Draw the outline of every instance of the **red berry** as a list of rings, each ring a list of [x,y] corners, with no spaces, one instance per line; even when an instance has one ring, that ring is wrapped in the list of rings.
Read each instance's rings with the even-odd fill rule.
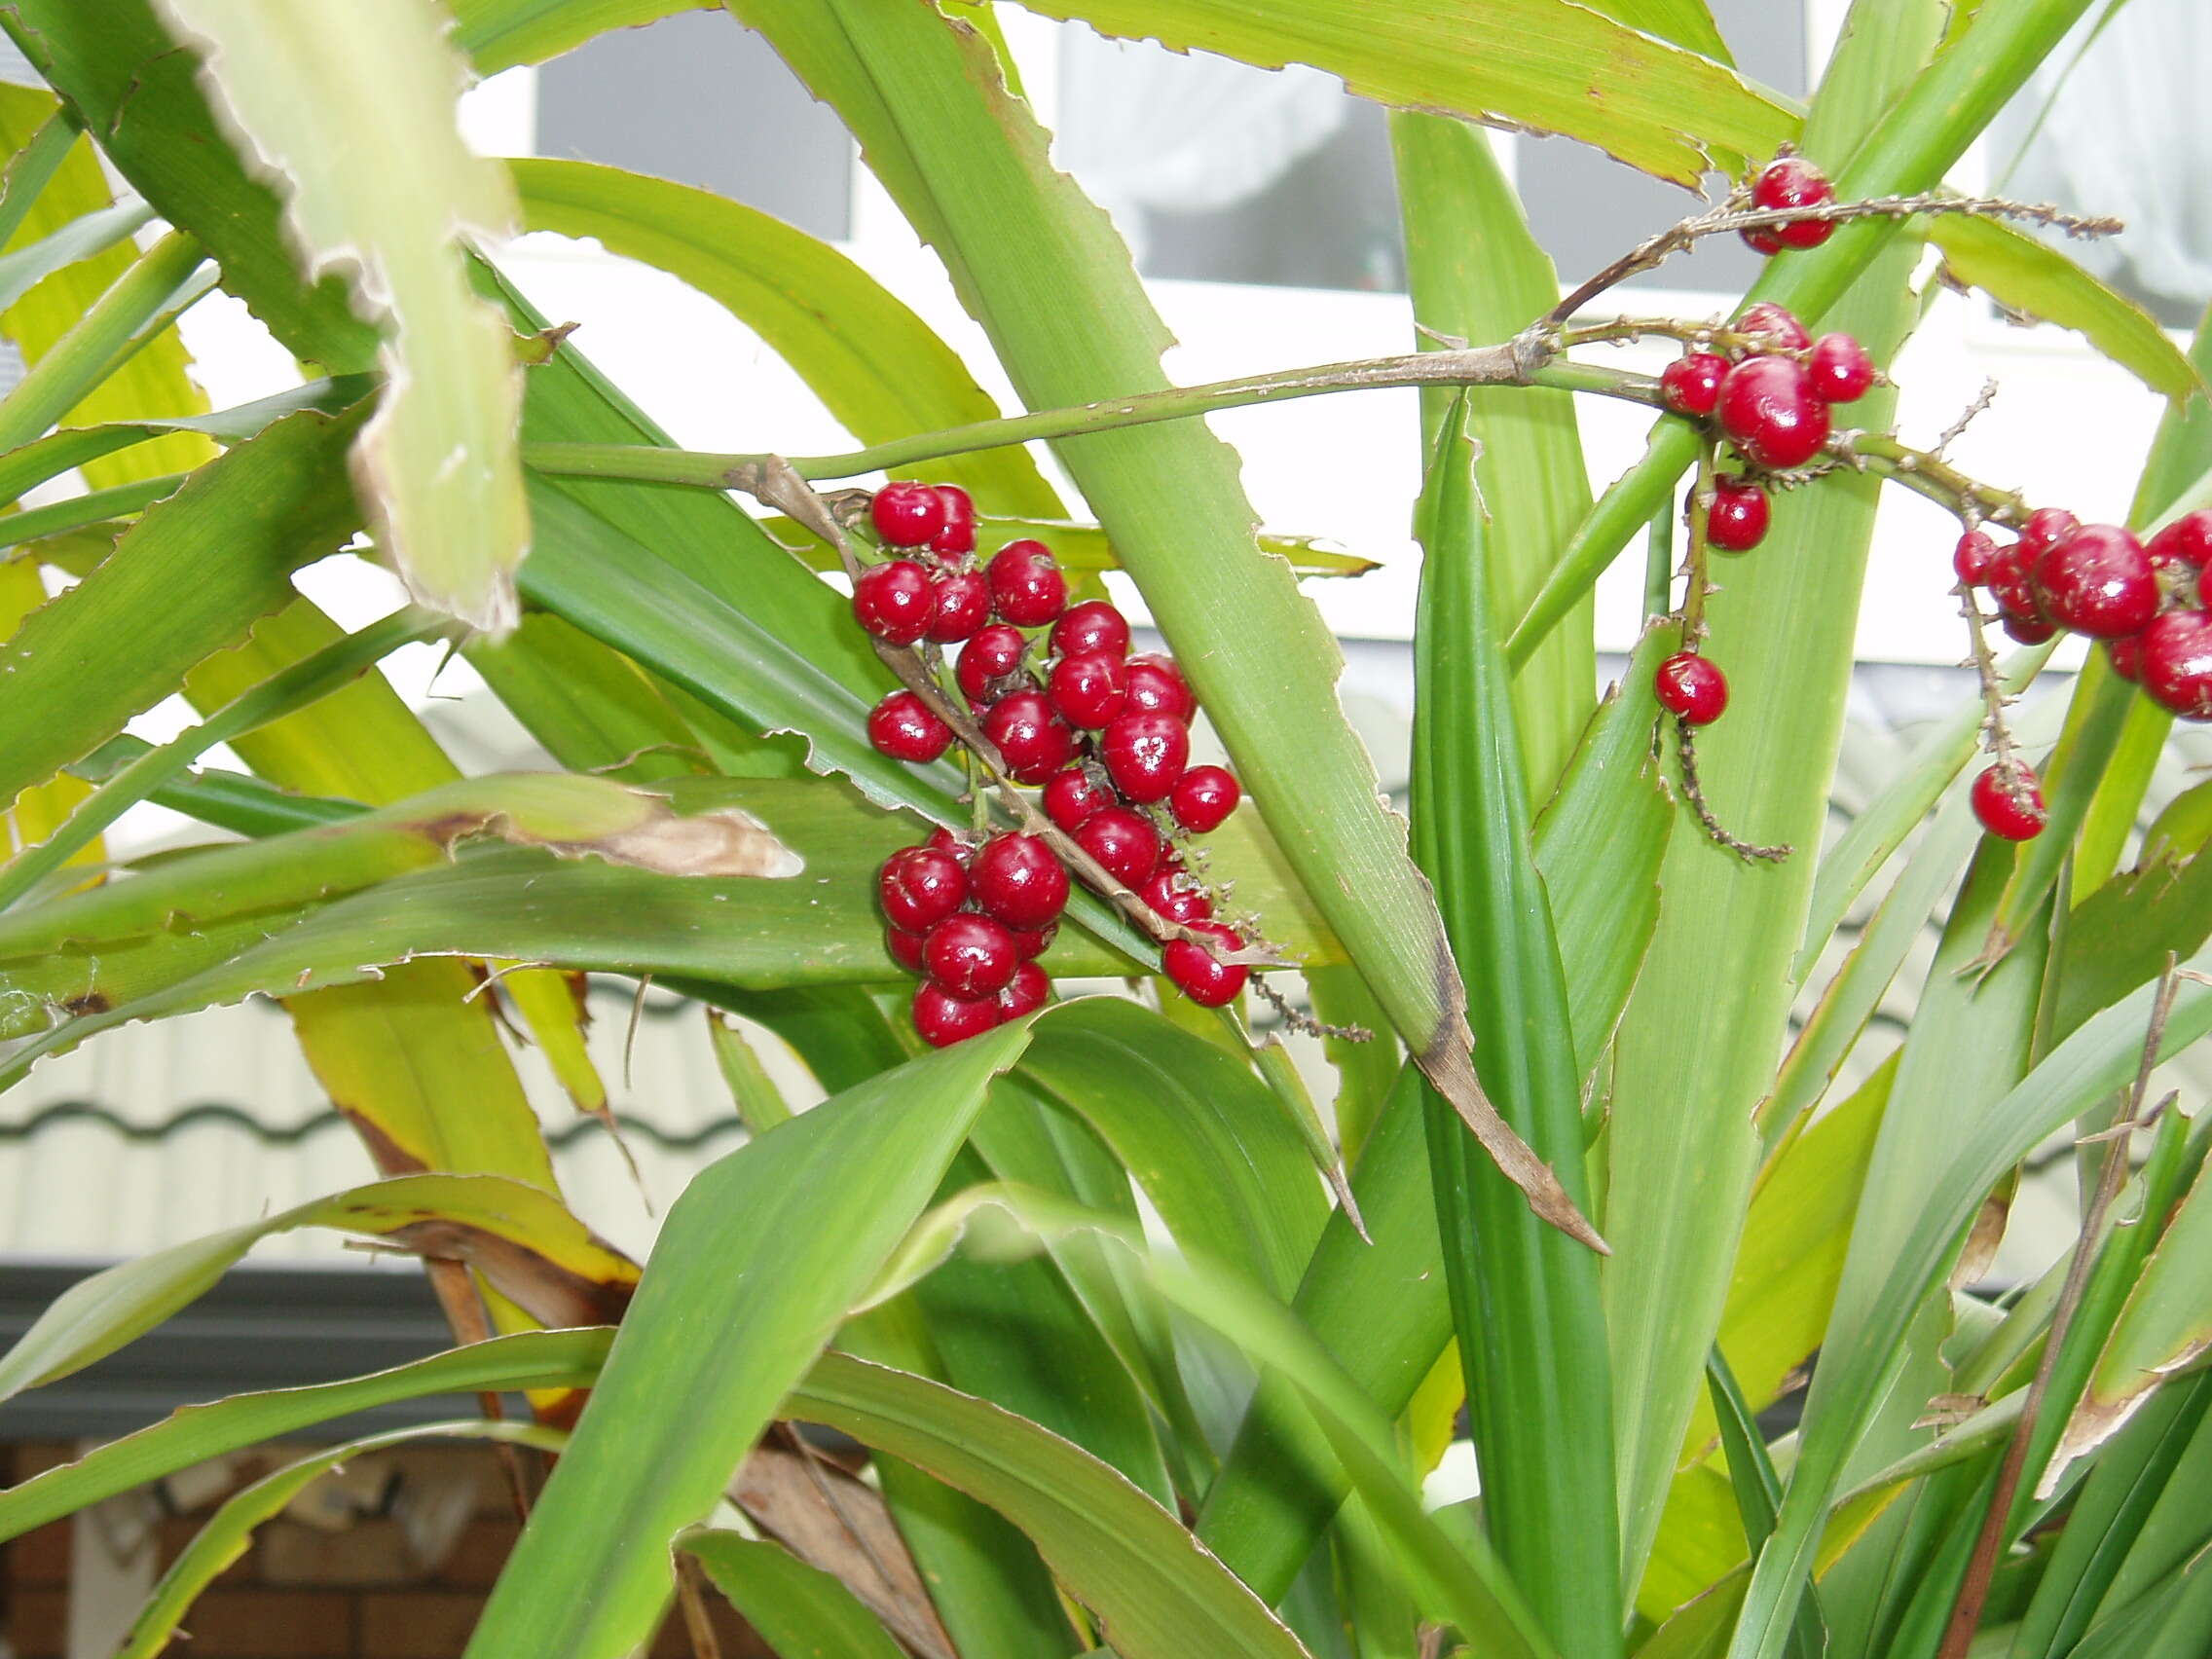
[[[1047,783],[1042,797],[1043,809],[1056,826],[1071,834],[1095,812],[1113,803],[1113,796],[1105,787],[1094,780],[1085,768],[1077,766],[1055,773]]]
[[[1750,195],[1753,206],[1767,211],[1819,206],[1834,200],[1834,187],[1820,169],[1799,157],[1784,157],[1773,162],[1753,179]],[[1814,219],[1757,228],[1783,247],[1800,249],[1818,246],[1831,236],[1836,225],[1833,220]],[[1744,231],[1745,239],[1762,251],[1771,251],[1752,240],[1758,231]]]
[[[1016,970],[1009,983],[997,993],[996,1004],[999,1019],[1003,1022],[1019,1018],[1042,1007],[1048,998],[1050,986],[1048,977],[1032,962],[1024,962]]]
[[[1726,358],[1711,352],[1691,352],[1668,364],[1659,377],[1660,393],[1667,406],[1678,414],[1694,418],[1702,418],[1711,414],[1716,405],[1721,382],[1730,366]]]
[[[1786,357],[1760,356],[1735,365],[1722,385],[1717,414],[1722,427],[1739,448],[1755,464],[1772,469],[1800,466],[1818,453],[1831,430],[1827,405],[1815,396],[1803,365]]]
[[[946,504],[936,488],[925,484],[896,480],[877,490],[870,504],[870,516],[877,534],[888,546],[914,547],[924,545],[944,529],[947,516]]]
[[[893,758],[915,763],[932,762],[943,755],[952,742],[953,732],[913,691],[902,689],[887,696],[872,709],[866,720],[867,737],[874,748]]]
[[[2121,678],[2132,682],[2140,682],[2145,641],[2137,634],[2107,642],[2106,650],[2112,669]]]
[[[971,998],[990,996],[1007,983],[1020,961],[1010,931],[1004,924],[986,916],[962,911],[946,918],[930,929],[924,940],[923,960],[931,978],[956,996]]]
[[[2047,815],[2035,774],[2024,766],[2017,766],[2011,788],[2008,789],[2002,767],[1993,765],[1978,775],[1971,789],[1971,801],[1976,817],[1986,831],[2007,840],[2025,841],[2039,835],[2046,826]]]
[[[2061,508],[2043,508],[2031,514],[2020,535],[2018,544],[2024,556],[2023,569],[2032,571],[2044,553],[2070,536],[2081,528],[2080,521],[2070,512]]]
[[[929,545],[933,551],[945,555],[962,555],[972,553],[976,545],[977,518],[972,497],[959,486],[946,484],[935,487],[945,511],[945,526],[931,538]]]
[[[886,943],[889,954],[911,973],[923,974],[922,951],[923,936],[894,927],[885,929]]]
[[[931,850],[943,853],[955,859],[964,868],[972,859],[974,848],[956,832],[942,826],[934,827],[924,845]]]
[[[1001,753],[1013,777],[1023,783],[1041,783],[1074,757],[1078,742],[1073,732],[1054,713],[1044,693],[1033,688],[1014,691],[994,704],[983,718],[982,729]]]
[[[2034,557],[2024,539],[1998,548],[1989,566],[1986,586],[2005,617],[2032,627],[2047,625],[2040,592],[2032,576]]]
[[[1655,673],[1654,691],[1661,705],[1691,725],[1705,725],[1718,719],[1727,707],[1728,689],[1723,672],[1701,656],[1690,652],[1678,652],[1662,662]]]
[[[994,836],[978,850],[970,871],[971,891],[978,907],[1013,930],[1036,930],[1052,922],[1063,910],[1070,891],[1067,872],[1052,850],[1040,837],[1011,832]]]
[[[959,909],[969,896],[969,876],[959,861],[950,854],[929,846],[903,848],[887,858],[879,873],[879,898],[885,913],[895,928],[920,934]]]
[[[2212,719],[2212,610],[2189,609],[2168,612],[2157,617],[2141,633],[2141,682],[2157,701],[2180,716],[2194,720]]]
[[[1145,818],[1125,807],[1112,806],[1095,812],[1073,833],[1077,843],[1124,887],[1137,891],[1153,873],[1160,864],[1161,838],[1155,827]]]
[[[996,998],[971,999],[956,997],[938,984],[926,982],[915,993],[912,1010],[915,1026],[926,1043],[940,1049],[987,1032],[1001,1022]]]
[[[1161,713],[1138,713],[1120,716],[1106,727],[1099,742],[1100,756],[1116,789],[1127,799],[1144,805],[1164,800],[1189,766],[1189,729],[1180,719]]]
[[[1055,920],[1036,929],[1021,929],[1012,930],[1016,951],[1022,961],[1027,962],[1041,957],[1050,946],[1058,931],[1058,924]]]
[[[2147,544],[2146,550],[2155,568],[2161,570],[2176,566],[2186,566],[2193,574],[2212,566],[2212,509],[2199,509],[2175,520],[2157,533]]]
[[[1246,965],[1222,963],[1211,950],[1189,940],[1171,940],[1162,952],[1162,969],[1168,978],[1192,1001],[1205,1007],[1220,1007],[1232,1001],[1244,987],[1250,974]],[[1243,942],[1234,931],[1216,922],[1194,924],[1195,928],[1220,940],[1223,945],[1232,950],[1240,948]]]
[[[1060,615],[1066,605],[1067,584],[1050,551],[1038,541],[1022,539],[1008,544],[990,560],[986,573],[998,614],[1006,621],[1025,628],[1048,624]]]
[[[1812,348],[1806,367],[1815,395],[1831,404],[1851,403],[1865,395],[1875,383],[1876,373],[1871,357],[1854,337],[1845,333],[1828,333],[1817,339]]]
[[[1999,556],[1998,544],[1985,533],[1974,529],[1962,535],[1956,546],[1953,561],[1954,571],[1961,583],[1970,587],[1981,586],[1989,580]]]
[[[2035,575],[2048,619],[2092,638],[2114,638],[2140,632],[2158,611],[2159,591],[2154,570],[2137,538],[2121,528],[2106,525],[2089,525],[2046,551],[2038,562]]]
[[[952,644],[967,641],[989,621],[990,594],[981,572],[972,570],[941,571],[935,579],[936,615],[924,637],[939,644]]]
[[[1196,700],[1172,658],[1161,653],[1143,653],[1128,659],[1128,711],[1132,713],[1162,713],[1187,722],[1196,712]]]
[[[1017,629],[1000,622],[982,627],[965,644],[956,660],[956,680],[971,703],[981,704],[990,698],[994,682],[1019,670],[1026,648],[1026,639]]]
[[[1764,257],[1770,257],[1783,251],[1784,245],[1776,234],[1778,227],[1770,226],[1742,228],[1738,233],[1742,240],[1756,253]]]
[[[2025,645],[2043,645],[2056,636],[2057,626],[2047,620],[2006,612],[2001,618],[2001,624],[2007,635],[2016,643]]]
[[[1049,639],[1051,650],[1062,655],[1075,655],[1097,651],[1108,652],[1118,656],[1125,654],[1131,642],[1128,623],[1116,607],[1104,601],[1090,600],[1070,607],[1053,625]]]
[[[1811,338],[1797,317],[1785,308],[1771,302],[1759,302],[1749,307],[1732,326],[1734,331],[1751,338],[1754,350],[1767,352],[1805,350],[1811,346]]]
[[[1072,724],[1088,729],[1100,729],[1124,710],[1127,701],[1126,665],[1120,655],[1099,651],[1061,657],[1054,665],[1048,679],[1049,695],[1056,711]]]
[[[853,607],[857,619],[867,632],[894,645],[910,645],[924,637],[936,620],[936,591],[924,567],[910,560],[896,560],[865,570],[854,586]]]
[[[1722,551],[1741,552],[1754,548],[1764,537],[1769,526],[1771,511],[1768,496],[1760,486],[1736,477],[1721,475],[1714,478],[1714,497],[1707,515],[1707,539],[1712,546]]]
[[[1181,827],[1195,833],[1206,833],[1218,828],[1235,811],[1240,800],[1240,787],[1233,774],[1220,766],[1202,765],[1187,769],[1173,787],[1168,798],[1170,810]]]
[[[1203,892],[1195,887],[1184,886],[1181,871],[1163,869],[1155,872],[1138,890],[1139,897],[1146,905],[1166,919],[1187,925],[1210,919],[1213,913],[1212,903]]]

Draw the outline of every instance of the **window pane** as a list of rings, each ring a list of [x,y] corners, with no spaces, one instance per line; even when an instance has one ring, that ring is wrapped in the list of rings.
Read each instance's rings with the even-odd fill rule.
[[[537,150],[543,156],[590,160],[714,190],[824,238],[848,236],[853,147],[836,117],[813,99],[763,40],[719,12],[677,13],[646,27],[611,30],[540,69]]]

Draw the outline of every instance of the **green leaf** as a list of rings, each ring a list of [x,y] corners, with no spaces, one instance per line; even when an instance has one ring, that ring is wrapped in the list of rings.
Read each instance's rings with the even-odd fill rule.
[[[1796,132],[1797,118],[1775,94],[1748,83],[1725,66],[1615,22],[1601,10],[1551,0],[1449,0],[1416,9],[1360,10],[1340,0],[1276,0],[1264,14],[1186,0],[1022,0],[1027,9],[1087,23],[1103,34],[1156,39],[1174,51],[1208,51],[1272,69],[1302,61],[1343,78],[1351,92],[1381,102],[1568,134],[1656,175],[1692,187],[1706,170],[1744,158],[1764,158]]]
[[[651,1636],[670,1593],[668,1550],[680,1530],[705,1517],[744,1455],[931,1195],[981,1106],[987,1082],[1020,1056],[1030,1030],[1026,1022],[991,1033],[884,1074],[765,1133],[695,1176],[665,1221],[651,1261],[569,1448],[540,1497],[468,1645],[472,1654],[624,1655]]]
[[[352,459],[373,538],[418,603],[497,636],[511,628],[520,612],[511,575],[530,544],[517,444],[522,371],[498,313],[473,295],[462,261],[462,239],[498,239],[512,233],[516,205],[501,168],[464,146],[453,114],[462,67],[444,38],[444,18],[427,0],[401,0],[307,17],[279,0],[155,0],[173,31],[203,62],[202,79],[241,154],[280,180],[285,240],[310,276],[343,270],[358,313],[377,318],[384,387],[376,416],[360,430]]]
[[[573,50],[598,34],[616,28],[641,26],[692,6],[696,0],[452,0],[456,44],[472,58],[477,74],[488,77],[512,66],[540,62]]]
[[[138,203],[121,203],[92,211],[37,241],[0,256],[0,312],[12,307],[37,283],[64,267],[98,254],[122,242],[153,218],[149,209]]]
[[[2065,1033],[2128,991],[2153,979],[2162,969],[2168,952],[2194,956],[2212,933],[2212,859],[2200,853],[2178,862],[2170,853],[2153,858],[2143,868],[2115,877],[2078,905],[2069,917],[2061,944],[2056,997],[2051,1017],[2054,1030]]]
[[[781,1659],[902,1659],[904,1651],[849,1590],[835,1577],[797,1559],[777,1543],[744,1538],[734,1532],[701,1530],[679,1535],[679,1547],[697,1559],[714,1584]]]
[[[2111,288],[2055,246],[2023,230],[1998,220],[1958,214],[1933,215],[1926,230],[1952,276],[1987,292],[2002,307],[2083,334],[2093,347],[2165,397],[2177,400],[2208,392],[2202,375],[2146,310]]]

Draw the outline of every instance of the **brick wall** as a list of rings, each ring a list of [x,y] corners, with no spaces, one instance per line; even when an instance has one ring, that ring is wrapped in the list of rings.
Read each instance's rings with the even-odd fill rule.
[[[512,1547],[518,1527],[495,1452],[475,1447],[436,1451],[435,1457],[481,1459],[474,1505],[445,1557],[425,1569],[411,1558],[403,1524],[389,1513],[359,1513],[339,1530],[281,1516],[257,1530],[251,1548],[201,1596],[166,1653],[174,1659],[459,1659],[486,1595]],[[0,1625],[18,1659],[65,1659],[73,1526],[64,1519],[0,1547]],[[20,1442],[0,1448],[0,1476],[12,1485],[70,1458],[70,1447]],[[718,1600],[709,1597],[724,1659],[764,1659],[768,1650]],[[159,1522],[159,1560],[164,1569],[224,1494],[219,1491],[189,1513]],[[652,1659],[689,1659],[691,1648],[674,1615],[651,1648]],[[272,1452],[262,1465],[233,1464],[234,1488],[298,1451]]]

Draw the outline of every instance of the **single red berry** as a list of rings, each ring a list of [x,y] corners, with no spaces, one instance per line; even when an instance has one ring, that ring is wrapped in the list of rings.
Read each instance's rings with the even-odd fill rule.
[[[996,1004],[1000,1022],[1021,1018],[1044,1005],[1049,995],[1050,982],[1043,971],[1032,962],[1023,962],[1006,986],[997,993]]]
[[[940,555],[965,555],[973,552],[976,546],[977,517],[972,497],[958,485],[937,485],[936,490],[945,509],[945,525],[931,539],[928,546]]]
[[[1767,493],[1758,485],[1737,477],[1719,475],[1714,478],[1714,495],[1707,516],[1707,539],[1714,548],[1729,552],[1744,552],[1755,547],[1766,535],[1772,512]]]
[[[867,568],[855,583],[853,606],[856,617],[867,632],[894,645],[910,645],[923,638],[936,620],[936,592],[927,571],[916,562],[902,559]]]
[[[1058,921],[1052,921],[1037,929],[1018,929],[1012,931],[1017,954],[1024,963],[1041,957],[1050,946],[1058,932]]]
[[[1738,233],[1741,240],[1756,253],[1764,257],[1772,257],[1785,249],[1776,233],[1778,228],[1773,226],[1740,228]]]
[[[1023,783],[1042,783],[1075,756],[1077,741],[1074,733],[1056,715],[1043,692],[1033,689],[1015,690],[994,704],[982,719],[982,729],[1001,753],[1013,777]]]
[[[980,571],[971,569],[942,571],[935,578],[936,617],[924,637],[939,644],[953,644],[969,640],[989,621],[990,598],[987,584]]]
[[[2046,626],[2048,621],[2043,609],[2042,597],[2032,574],[2036,555],[2031,552],[2023,539],[1999,547],[1989,564],[1986,585],[2004,616],[2026,625]]]
[[[1000,1014],[995,998],[972,999],[956,997],[938,984],[925,982],[915,993],[911,1010],[916,1027],[925,1042],[940,1049],[987,1032],[1000,1023]]]
[[[2001,617],[2001,624],[2007,635],[2016,643],[2025,645],[2042,645],[2054,638],[2058,631],[2056,625],[2046,620],[2006,611]]]
[[[1161,837],[1147,818],[1125,807],[1114,806],[1096,811],[1073,833],[1077,843],[1124,887],[1138,891],[1160,865]]]
[[[2163,571],[2172,567],[2186,567],[2193,575],[2212,566],[2212,509],[2199,509],[2175,520],[2157,533],[2147,544],[2146,550],[2155,568]]]
[[[1007,983],[1020,961],[1010,931],[1003,923],[983,915],[960,911],[936,924],[925,936],[923,957],[926,971],[935,981],[956,996],[972,998],[989,996]]]
[[[1876,372],[1872,359],[1858,340],[1847,333],[1829,333],[1819,338],[1811,349],[1807,369],[1814,393],[1829,404],[1853,403],[1866,394],[1875,384]]]
[[[2077,532],[2082,527],[2075,515],[2063,508],[2042,508],[2032,513],[2020,535],[2018,543],[2025,561],[2023,568],[2032,571],[2043,554]]]
[[[1956,546],[1953,559],[1954,571],[1961,583],[1969,587],[1981,586],[1989,580],[1999,556],[1998,544],[1984,532],[1973,530],[1963,534]]]
[[[1099,741],[1099,755],[1116,789],[1126,798],[1143,805],[1164,800],[1187,769],[1189,756],[1189,729],[1180,719],[1161,713],[1138,713],[1120,716],[1106,727]]]
[[[1079,765],[1056,773],[1046,784],[1042,797],[1043,809],[1056,826],[1071,834],[1095,812],[1114,803],[1109,790],[1091,777],[1088,770]]]
[[[2144,648],[2143,636],[2136,634],[2107,642],[2106,648],[2109,661],[2114,671],[2121,678],[2132,682],[2140,682]]]
[[[1834,186],[1817,166],[1799,157],[1784,157],[1769,164],[1752,181],[1750,198],[1754,208],[1773,211],[1821,206],[1834,200]],[[1836,225],[1832,220],[1811,219],[1759,228],[1784,248],[1805,249],[1817,246],[1828,240]],[[1754,231],[1744,232],[1745,240],[1751,240]]]
[[[1066,607],[1067,584],[1050,551],[1040,542],[1023,538],[1008,544],[990,560],[986,572],[998,614],[1007,622],[1023,627],[1040,627],[1056,619]]]
[[[970,871],[971,893],[979,909],[1014,930],[1035,930],[1054,921],[1064,908],[1069,893],[1068,875],[1060,861],[1042,838],[1009,831],[992,837],[978,850]]]
[[[1732,368],[1722,386],[1717,413],[1722,428],[1751,461],[1767,468],[1799,467],[1818,453],[1829,434],[1830,421],[1827,405],[1815,396],[1803,365],[1784,356],[1761,356],[1748,359]]]
[[[1245,964],[1224,964],[1209,948],[1180,938],[1169,942],[1162,952],[1162,971],[1184,995],[1203,1007],[1220,1007],[1232,1001],[1244,987],[1250,974]],[[1207,922],[1192,925],[1218,940],[1229,950],[1241,948],[1242,939],[1223,924]]]
[[[1726,358],[1711,352],[1690,352],[1669,363],[1658,378],[1662,399],[1675,413],[1700,419],[1713,413],[1717,401],[1720,385],[1730,366]]]
[[[1088,729],[1102,728],[1123,712],[1127,702],[1126,664],[1121,656],[1099,650],[1059,658],[1048,678],[1048,691],[1054,708],[1070,724]]]
[[[870,711],[866,730],[872,747],[895,759],[915,763],[928,763],[940,757],[952,742],[952,730],[912,691],[903,689],[889,694]]]
[[[959,909],[969,897],[970,877],[958,859],[945,852],[927,845],[901,849],[886,860],[879,872],[879,897],[884,912],[896,928],[920,934]]]
[[[870,503],[870,516],[878,535],[888,546],[916,547],[926,544],[945,528],[947,512],[945,503],[935,487],[910,481],[892,481],[877,491]]]
[[[1706,725],[1718,719],[1727,707],[1728,689],[1723,672],[1698,654],[1680,651],[1662,662],[1655,673],[1654,691],[1661,705],[1691,725]]]
[[[1181,827],[1195,833],[1206,833],[1216,829],[1234,813],[1241,798],[1240,787],[1233,774],[1220,766],[1202,765],[1187,769],[1171,790],[1168,800],[1170,810]]]
[[[1155,872],[1138,890],[1139,898],[1148,907],[1168,920],[1188,925],[1210,919],[1213,914],[1213,905],[1205,894],[1195,886],[1184,885],[1185,879],[1180,871],[1164,869]]]
[[[955,668],[957,682],[971,703],[979,704],[989,699],[996,682],[1019,671],[1026,648],[1026,640],[1018,630],[1005,623],[993,623],[978,630],[963,646],[957,658]]]
[[[1976,817],[1986,831],[2009,841],[2026,841],[2040,834],[2046,826],[2047,814],[2035,774],[2024,766],[2017,766],[2009,789],[2001,766],[1992,765],[1977,776],[1971,790],[1971,801]]]
[[[889,954],[905,969],[918,975],[924,972],[922,958],[923,936],[889,926],[885,931],[886,943]]]
[[[1050,637],[1051,650],[1064,656],[1102,651],[1119,656],[1127,653],[1131,636],[1127,621],[1116,607],[1105,601],[1089,600],[1070,607],[1053,625]]]
[[[1734,331],[1752,338],[1754,350],[1769,352],[1806,350],[1811,345],[1811,338],[1797,317],[1785,308],[1771,302],[1759,302],[1749,307],[1732,326]]]
[[[964,868],[973,858],[974,848],[956,832],[942,826],[934,827],[924,845],[931,850],[943,853],[955,859]]]
[[[2092,638],[2115,638],[2139,632],[2158,612],[2159,591],[2156,574],[2141,544],[2126,530],[2108,525],[2088,525],[2043,554],[2036,568],[2036,580],[2048,619]]]
[[[1128,713],[1161,713],[1188,722],[1196,712],[1196,700],[1173,658],[1161,653],[1142,653],[1128,659]]]
[[[2158,703],[2191,720],[2212,719],[2212,610],[2187,608],[2158,615],[2141,634],[2141,683]]]

